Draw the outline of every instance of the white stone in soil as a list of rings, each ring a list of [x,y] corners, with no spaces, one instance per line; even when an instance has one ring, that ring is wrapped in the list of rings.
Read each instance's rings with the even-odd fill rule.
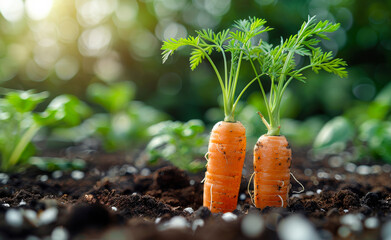
[[[340,228],[339,226],[337,233],[338,231],[338,235],[343,238],[347,238],[351,233],[351,230],[346,226],[341,226]]]
[[[48,180],[48,176],[47,175],[44,175],[40,176],[39,180],[42,182],[46,182]]]
[[[69,239],[69,234],[67,230],[64,228],[59,226],[57,227],[52,231],[51,235],[51,239],[56,240],[65,240]]]
[[[147,176],[151,174],[151,170],[147,168],[144,168],[140,171],[140,175],[145,176]]]
[[[391,220],[389,220],[389,221],[385,223],[382,227],[381,234],[382,239],[385,240],[391,240]]]
[[[194,213],[194,212],[193,208],[189,207],[188,207],[183,210],[183,211],[190,214]]]
[[[319,194],[323,191],[321,189],[317,189],[316,193]]]
[[[189,227],[189,224],[185,218],[181,216],[176,216],[172,218],[167,222],[163,224],[163,228],[164,230],[169,229],[183,229]]]
[[[71,177],[75,180],[79,180],[83,179],[85,175],[84,172],[83,172],[79,170],[74,170],[73,172],[72,170]]]
[[[361,175],[367,175],[372,173],[372,168],[366,165],[361,165],[356,168],[356,172]]]
[[[7,203],[3,203],[2,206],[5,207],[9,207],[11,206]]]
[[[352,173],[355,172],[357,166],[353,163],[347,163],[345,166],[345,170]]]
[[[191,179],[189,182],[189,183],[192,187],[195,183],[195,180]]]
[[[244,217],[242,221],[241,226],[242,233],[246,236],[250,238],[254,238],[260,235],[264,229],[264,222],[261,216],[254,214],[248,214],[248,215]]]
[[[342,216],[340,219],[340,223],[350,228],[352,231],[359,232],[362,230],[362,225],[360,217],[356,214],[349,214]]]
[[[117,211],[118,210],[117,207],[113,206],[111,207],[112,211]]]
[[[202,219],[195,219],[192,224],[192,229],[194,232],[197,228],[205,226],[204,225],[204,220]]]
[[[39,214],[39,223],[40,225],[44,225],[49,224],[55,221],[56,221],[58,213],[58,209],[56,208],[49,208],[43,211],[43,212]]]
[[[23,223],[23,216],[20,210],[14,209],[8,209],[5,215],[5,219],[8,225],[12,226],[13,227],[20,227]]]
[[[367,229],[375,229],[379,227],[380,223],[379,219],[375,217],[370,217],[365,220],[364,225]]]
[[[350,211],[347,209],[342,210],[345,212],[343,213],[348,213]]]
[[[341,167],[344,162],[345,161],[341,158],[343,157],[338,156],[334,156],[332,157],[328,160],[329,164],[331,167],[336,168]]]
[[[37,225],[38,223],[37,213],[33,210],[29,209],[25,210],[23,212],[24,217],[31,223],[34,225]]]
[[[155,219],[155,224],[156,224],[160,223],[161,219],[161,217],[159,217]]]
[[[231,212],[226,212],[228,213],[224,213],[222,216],[222,219],[227,222],[229,222],[233,221],[237,219],[237,216]]]
[[[315,194],[314,193],[313,191],[307,191],[306,194],[307,196],[311,196]]]
[[[243,201],[246,199],[246,194],[242,193],[243,194],[240,194],[239,198],[242,202]]]
[[[8,175],[4,173],[0,173],[0,183],[3,184],[7,184],[8,180],[9,180],[9,176]]]
[[[59,170],[57,170],[53,172],[52,175],[52,176],[54,179],[58,179],[62,177],[63,176],[63,172]]]
[[[321,239],[314,226],[307,220],[303,217],[299,215],[293,215],[281,220],[281,221],[277,228],[277,233],[281,240],[319,240]]]
[[[22,206],[26,205],[26,202],[22,199],[18,206]]]

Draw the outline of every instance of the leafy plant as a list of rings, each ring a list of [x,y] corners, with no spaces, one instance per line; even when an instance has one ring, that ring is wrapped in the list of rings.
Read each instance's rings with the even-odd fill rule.
[[[98,83],[90,85],[87,90],[87,95],[90,100],[102,107],[108,112],[104,113],[98,113],[94,115],[81,126],[87,134],[98,136],[103,142],[104,147],[107,151],[126,150],[135,144],[143,144],[147,142],[149,137],[147,130],[148,127],[159,122],[168,119],[165,114],[141,102],[133,100],[136,90],[134,85],[130,82],[118,82],[108,86]],[[78,133],[76,128],[75,134]]]
[[[356,160],[369,157],[386,161],[391,163],[391,118],[390,114],[391,104],[391,84],[388,84],[376,97],[372,103],[358,103],[347,111],[344,116],[340,116],[330,120],[325,125],[319,133],[313,147],[316,152],[338,153],[346,149],[348,143],[352,143],[354,147],[354,155]]]
[[[149,158],[149,162],[153,163],[162,158],[169,161],[174,165],[182,169],[194,172],[204,169],[205,165],[201,160],[205,153],[208,141],[207,137],[204,133],[205,129],[203,122],[199,120],[191,120],[185,123],[170,121],[165,121],[154,125],[149,128],[148,131],[153,138],[151,139],[146,148]]]
[[[43,112],[34,112],[37,105],[49,97],[47,92],[35,93],[31,90],[28,91],[10,91],[6,93],[4,97],[0,99],[0,120],[1,128],[0,135],[1,171],[11,171],[19,164],[25,163],[35,152],[35,148],[32,143],[32,139],[41,128],[46,126],[50,127],[55,126],[59,126],[68,127],[78,125],[82,119],[90,114],[90,109],[82,102],[75,97],[70,95],[61,95],[53,99]]]
[[[295,79],[305,83],[306,78],[303,74],[304,69],[312,69],[316,74],[321,70],[335,74],[342,78],[348,76],[345,68],[346,62],[339,58],[334,58],[332,52],[324,52],[318,45],[322,38],[328,40],[328,37],[324,34],[334,32],[339,28],[339,24],[332,24],[327,21],[320,21],[316,23],[315,17],[309,17],[307,22],[304,22],[297,34],[291,36],[284,40],[282,39],[280,44],[275,46],[266,42],[261,39],[258,45],[247,44],[242,46],[241,51],[250,63],[258,81],[263,96],[268,117],[269,122],[261,115],[263,121],[268,130],[267,135],[280,135],[280,119],[281,103],[286,89],[290,82]],[[244,32],[250,31],[251,21],[242,20],[235,25],[238,29]],[[309,58],[310,63],[302,67],[299,67],[294,55],[298,55]],[[262,75],[266,75],[270,80],[270,90],[267,96],[261,81]],[[242,42],[242,36],[238,35],[233,35],[234,39]]]
[[[252,42],[257,35],[272,30],[268,27],[264,27],[266,20],[253,18],[248,21],[237,21],[235,27],[238,29],[234,31],[227,29],[217,33],[213,32],[211,29],[196,31],[197,37],[190,36],[187,38],[181,38],[177,40],[172,38],[164,42],[162,48],[162,55],[163,63],[179,48],[183,46],[189,46],[193,49],[190,55],[190,66],[192,70],[196,69],[199,64],[205,59],[209,61],[217,77],[222,91],[224,111],[225,116],[224,121],[231,122],[235,122],[234,116],[235,110],[240,99],[243,94],[252,83],[258,79],[258,74],[256,74],[257,77],[249,81],[239,94],[235,97],[239,74],[244,56],[243,48],[248,48],[252,46]],[[210,56],[214,52],[220,53],[223,59],[223,70],[220,72]],[[230,54],[230,62],[226,59]]]

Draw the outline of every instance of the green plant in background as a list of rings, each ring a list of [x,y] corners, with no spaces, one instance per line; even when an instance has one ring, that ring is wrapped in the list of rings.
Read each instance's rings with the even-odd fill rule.
[[[118,82],[109,86],[98,83],[90,85],[87,90],[87,97],[93,102],[104,108],[108,112],[104,113],[97,113],[84,123],[90,127],[86,127],[92,129],[93,134],[102,139],[104,147],[107,151],[124,150],[135,149],[134,145],[145,144],[148,140],[149,136],[147,130],[148,127],[159,122],[168,119],[167,115],[141,102],[133,100],[136,89],[132,82]]]
[[[201,161],[207,149],[208,138],[206,134],[204,134],[205,130],[203,122],[199,120],[191,120],[185,123],[174,121],[165,121],[154,125],[149,128],[148,131],[152,137],[146,148],[146,151],[148,155],[149,162],[153,163],[160,159],[168,160],[174,165],[182,169],[192,172],[196,172],[205,168],[205,164]]]
[[[359,160],[368,157],[389,162],[391,162],[391,84],[388,84],[385,88],[381,90],[372,102],[368,103],[359,102],[342,116],[336,117],[327,122],[318,135],[313,146],[316,154],[334,153],[336,154],[346,150],[350,142],[353,146],[354,160]]]
[[[26,163],[31,156],[35,154],[35,148],[32,142],[33,138],[42,127],[50,127],[57,126],[68,127],[80,124],[81,120],[90,114],[90,109],[82,102],[75,97],[70,95],[61,95],[53,99],[43,112],[33,112],[39,103],[43,102],[48,96],[48,92],[35,93],[31,90],[27,91],[8,91],[0,101],[0,120],[1,128],[0,135],[1,171],[9,171],[16,170],[19,164]]]

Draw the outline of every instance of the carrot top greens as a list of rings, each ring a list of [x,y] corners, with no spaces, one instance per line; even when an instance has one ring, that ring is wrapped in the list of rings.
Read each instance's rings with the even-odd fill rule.
[[[193,71],[206,57],[212,67],[217,77],[222,91],[225,117],[224,121],[235,122],[234,115],[235,109],[239,100],[247,88],[262,75],[257,73],[255,78],[248,82],[248,83],[237,96],[235,96],[242,60],[245,56],[243,49],[254,49],[251,40],[256,36],[271,29],[264,26],[265,20],[257,18],[252,18],[249,20],[242,20],[236,21],[234,25],[235,31],[231,31],[227,29],[220,32],[216,33],[209,29],[206,30],[196,31],[197,37],[189,36],[188,38],[170,39],[164,42],[162,48],[162,54],[163,64],[180,46],[189,46],[193,47],[190,58],[190,66]],[[217,52],[222,55],[223,63],[223,69],[219,70],[211,58],[212,52]],[[230,61],[226,60],[230,57]]]
[[[284,40],[282,39],[279,45],[274,46],[261,40],[258,45],[246,48],[242,48],[246,59],[250,62],[258,81],[265,102],[267,114],[270,121],[268,121],[260,114],[264,123],[268,130],[267,135],[280,135],[280,111],[281,101],[285,90],[289,83],[294,79],[304,82],[306,78],[302,72],[310,67],[316,74],[320,69],[337,75],[342,78],[347,76],[347,72],[345,68],[347,65],[345,61],[339,58],[334,58],[332,52],[323,52],[321,48],[317,46],[321,39],[330,40],[324,33],[331,33],[335,31],[339,28],[339,24],[332,24],[327,21],[320,21],[316,23],[315,16],[313,17],[308,17],[308,21],[303,23],[298,33]],[[294,54],[309,57],[309,64],[298,69]],[[262,85],[260,76],[264,74],[267,75],[271,82],[270,89],[268,98]],[[256,64],[260,66],[257,70]]]

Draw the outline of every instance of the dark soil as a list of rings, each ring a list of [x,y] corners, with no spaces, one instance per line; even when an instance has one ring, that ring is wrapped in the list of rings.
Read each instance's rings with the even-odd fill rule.
[[[355,164],[341,162],[330,167],[331,159],[326,158],[320,161],[311,161],[305,154],[295,153],[292,163],[292,172],[305,188],[305,192],[298,194],[293,192],[301,189],[300,185],[291,177],[292,186],[288,208],[268,208],[261,210],[254,207],[247,191],[248,180],[252,172],[251,155],[246,161],[237,209],[233,212],[236,217],[219,214],[211,214],[209,210],[202,207],[203,186],[201,182],[204,174],[190,175],[172,166],[167,166],[155,169],[137,169],[121,155],[95,154],[86,158],[88,166],[84,171],[84,177],[79,180],[72,178],[70,172],[57,175],[32,169],[20,174],[10,174],[8,181],[0,181],[0,239],[23,239],[34,236],[40,238],[50,236],[54,239],[76,238],[103,239],[255,239],[283,239],[282,221],[298,215],[316,229],[317,239],[380,239],[383,226],[391,219],[391,192],[390,165],[362,166],[358,169]],[[249,235],[241,223],[250,215],[260,216],[260,220],[263,226],[257,235]],[[36,213],[39,220],[52,209],[57,209],[55,217],[48,221],[38,222],[29,217],[32,212]],[[15,209],[22,214],[22,222],[10,224],[10,209]]]

